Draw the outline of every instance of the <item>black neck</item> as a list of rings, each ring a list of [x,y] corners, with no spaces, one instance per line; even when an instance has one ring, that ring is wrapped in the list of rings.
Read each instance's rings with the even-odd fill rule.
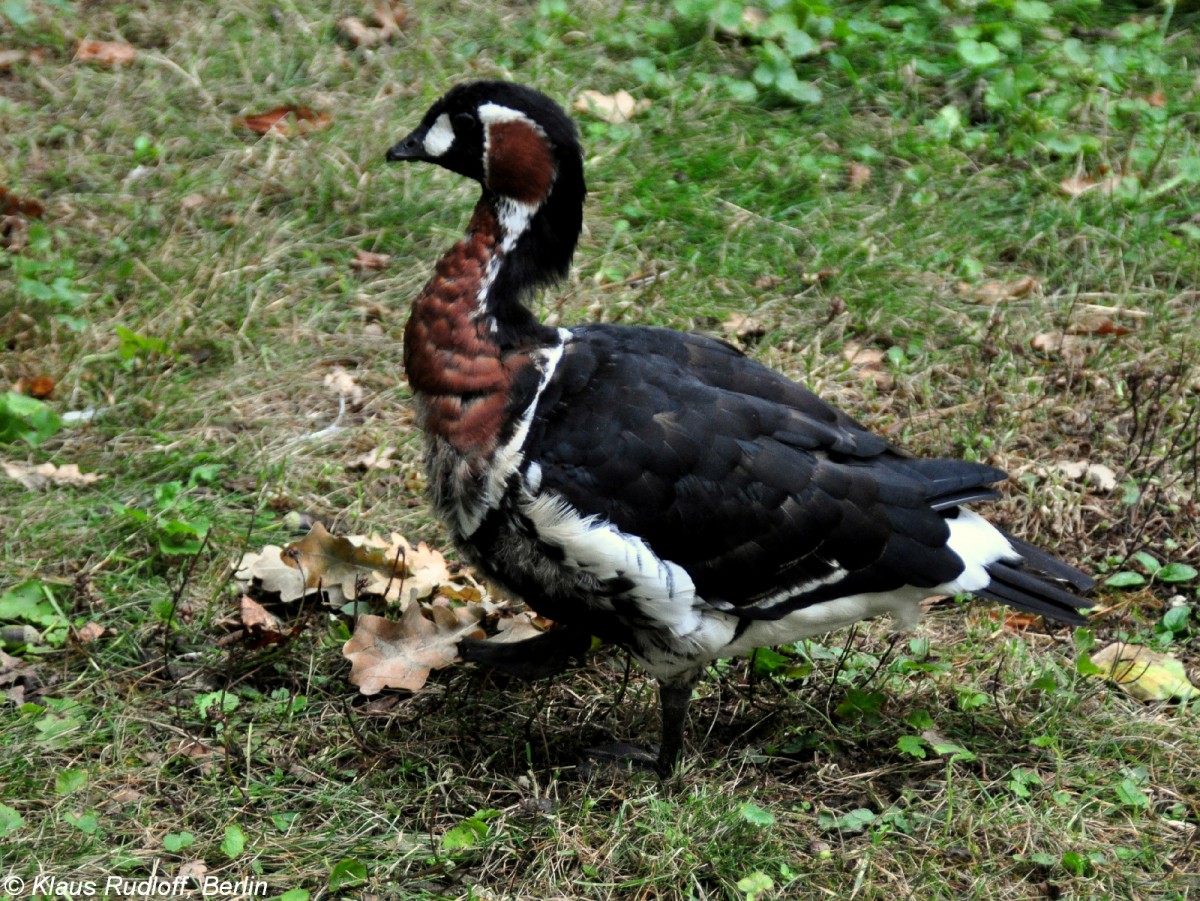
[[[501,345],[524,342],[520,339],[532,335],[539,341],[555,340],[555,331],[540,324],[525,305],[541,289],[562,280],[567,276],[582,226],[582,205],[586,193],[580,161],[573,166],[562,165],[551,191],[503,258],[488,293],[487,307],[499,325]],[[503,200],[486,188],[479,202],[491,208],[497,222],[501,221]]]

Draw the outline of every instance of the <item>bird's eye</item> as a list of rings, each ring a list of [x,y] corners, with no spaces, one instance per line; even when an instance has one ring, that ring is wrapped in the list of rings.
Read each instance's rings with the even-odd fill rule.
[[[456,125],[471,126],[476,121],[475,116],[472,112],[464,111],[455,114],[453,118]]]

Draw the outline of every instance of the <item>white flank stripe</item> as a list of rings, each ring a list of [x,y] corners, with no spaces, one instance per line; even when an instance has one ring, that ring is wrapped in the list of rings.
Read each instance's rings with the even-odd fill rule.
[[[424,141],[424,149],[427,155],[434,157],[440,157],[448,151],[453,143],[455,136],[448,114],[442,113],[435,121],[426,134]]]
[[[690,635],[702,626],[701,617],[696,607],[695,586],[687,572],[676,564],[660,559],[640,538],[622,532],[613,525],[595,516],[584,516],[571,508],[558,496],[549,493],[531,497],[520,507],[534,526],[540,539],[562,550],[566,565],[601,580],[621,578],[630,580],[634,585],[620,596],[638,607],[639,613],[654,624],[652,628],[666,630],[676,636]]]
[[[809,580],[776,592],[754,603],[752,607],[757,610],[766,611],[778,604],[811,592],[821,587],[834,584],[842,580],[848,575],[848,571],[837,565],[836,561],[828,561],[836,567],[832,572],[821,578]]]
[[[1002,533],[981,516],[965,508],[959,508],[958,517],[946,520],[951,533],[946,546],[962,560],[965,568],[962,574],[953,581],[938,588],[947,593],[976,591],[987,586],[991,580],[985,568],[999,560],[1016,561],[1022,559]]]

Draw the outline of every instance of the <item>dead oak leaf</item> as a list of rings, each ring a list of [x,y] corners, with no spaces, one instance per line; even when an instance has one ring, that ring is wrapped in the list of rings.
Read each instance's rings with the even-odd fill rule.
[[[85,63],[95,63],[99,65],[112,66],[128,65],[135,61],[137,52],[135,48],[125,42],[91,40],[85,39],[78,43],[75,50],[74,61]]]
[[[573,105],[574,110],[591,115],[609,124],[622,124],[626,123],[652,106],[648,99],[636,100],[629,92],[622,89],[611,95],[589,89],[581,92]]]
[[[399,621],[391,621],[379,616],[365,615],[360,617],[352,636],[343,647],[343,656],[352,663],[349,679],[365,695],[375,694],[388,687],[416,691],[423,687],[431,671],[453,664],[458,658],[458,643],[462,638],[482,636],[478,621],[470,612],[473,608],[434,608],[439,621],[426,618],[419,604],[409,604]]]
[[[316,523],[304,538],[287,546],[281,556],[284,563],[302,572],[306,588],[336,587],[350,600],[356,599],[360,593],[385,594],[394,583],[397,593],[405,574],[406,561],[395,554],[382,542],[376,539],[360,539],[357,544],[348,537],[332,535],[321,523]],[[377,589],[382,585],[383,591]]]
[[[327,128],[331,121],[331,116],[327,113],[316,111],[308,107],[293,105],[285,105],[265,112],[233,119],[235,126],[246,128],[260,135],[273,135],[286,138]]]
[[[275,545],[265,545],[260,552],[247,552],[235,566],[234,580],[243,591],[254,589],[265,594],[278,595],[280,601],[287,603],[301,599],[310,592],[303,574],[283,559],[283,548]],[[335,605],[342,603],[340,589],[333,587],[338,596],[329,598],[329,602]],[[323,586],[328,592],[331,586]]]
[[[259,646],[281,642],[285,636],[285,631],[279,619],[264,607],[248,596],[244,594],[240,600],[240,617],[243,627],[259,642]]]

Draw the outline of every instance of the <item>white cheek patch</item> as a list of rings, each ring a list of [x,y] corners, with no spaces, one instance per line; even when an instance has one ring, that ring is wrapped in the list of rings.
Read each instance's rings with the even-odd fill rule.
[[[442,113],[435,121],[426,134],[424,141],[424,149],[426,154],[431,157],[440,157],[448,151],[453,143],[455,135],[448,114]]]

